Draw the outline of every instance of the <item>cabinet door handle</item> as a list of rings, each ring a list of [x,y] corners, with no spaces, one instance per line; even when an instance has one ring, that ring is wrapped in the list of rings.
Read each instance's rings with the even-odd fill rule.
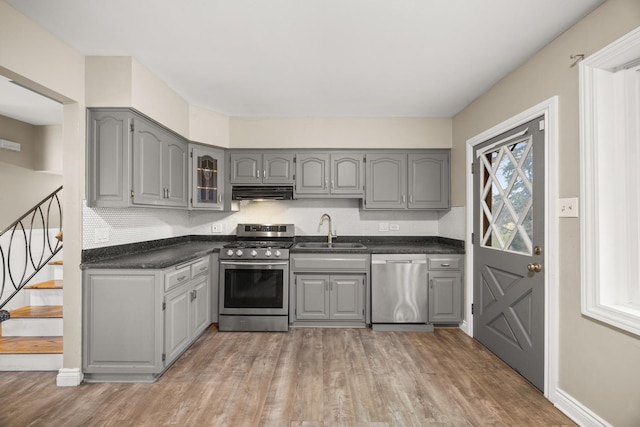
[[[322,188],[327,188],[328,184],[328,182],[326,179],[324,182],[324,187]]]
[[[413,195],[410,195],[410,199],[409,197],[410,203],[413,203]]]
[[[433,286],[433,280],[430,280],[430,287],[432,290]]]
[[[260,177],[260,170],[256,170],[256,178],[259,179]]]
[[[406,196],[404,193],[402,196],[402,203],[405,203],[406,201]]]
[[[334,189],[335,187],[335,183],[333,179],[331,182],[331,188]]]
[[[222,203],[222,195],[220,192],[218,195],[218,203]]]
[[[193,290],[193,298],[194,300],[197,299],[197,290]]]

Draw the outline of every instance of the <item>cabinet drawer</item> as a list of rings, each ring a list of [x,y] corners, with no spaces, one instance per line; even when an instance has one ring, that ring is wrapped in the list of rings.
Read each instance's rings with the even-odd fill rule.
[[[185,266],[173,271],[165,273],[165,292],[181,284],[188,282],[191,278],[191,266]]]
[[[338,271],[367,271],[370,262],[368,257],[351,258],[339,256],[320,256],[316,257],[296,257],[292,258],[292,269],[297,272],[300,271],[329,271],[333,272]]]
[[[461,270],[461,257],[452,257],[428,257],[428,266],[429,270]]]
[[[210,269],[209,257],[200,260],[192,264],[191,265],[191,277],[194,278],[203,275],[208,274]]]

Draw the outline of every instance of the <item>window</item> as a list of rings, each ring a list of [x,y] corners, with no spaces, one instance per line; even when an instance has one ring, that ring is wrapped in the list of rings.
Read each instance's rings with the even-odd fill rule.
[[[581,224],[582,312],[586,315],[640,336],[640,223],[638,215],[640,211],[640,27],[586,59],[580,65],[581,151],[581,191],[583,220]]]

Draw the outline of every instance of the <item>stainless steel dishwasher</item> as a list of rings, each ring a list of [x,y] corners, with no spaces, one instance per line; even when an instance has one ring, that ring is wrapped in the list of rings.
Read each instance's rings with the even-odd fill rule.
[[[433,326],[427,324],[428,319],[427,312],[428,305],[427,296],[427,256],[423,254],[373,254],[371,271],[372,289],[372,329],[377,330],[408,330],[429,331],[433,330]]]

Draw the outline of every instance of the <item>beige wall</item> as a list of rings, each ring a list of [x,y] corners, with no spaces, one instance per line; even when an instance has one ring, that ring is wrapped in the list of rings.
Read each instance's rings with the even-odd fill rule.
[[[454,205],[465,205],[465,146],[467,140],[489,128],[555,95],[559,95],[559,179],[558,188],[560,197],[574,197],[580,195],[579,141],[578,67],[571,68],[570,54],[591,54],[640,25],[640,2],[636,0],[609,0],[541,51],[454,117],[453,122],[453,150],[452,199]],[[640,339],[582,316],[580,310],[580,239],[579,220],[562,218],[559,225],[560,254],[559,265],[560,305],[560,357],[559,376],[560,388],[610,423],[617,426],[637,425],[640,418]]]
[[[38,134],[41,126],[34,126],[30,124],[0,115],[0,138],[20,143],[22,149],[18,152],[0,149],[0,207],[0,232],[7,227],[32,207],[62,184],[62,176],[53,174],[36,171],[36,164],[40,157],[38,153],[39,145]]]
[[[227,148],[230,146],[229,132],[230,120],[229,116],[224,115],[201,108],[193,106],[189,106],[189,135],[188,140]]]
[[[28,87],[39,91],[59,101],[64,102],[63,151],[64,219],[63,217],[65,262],[64,269],[64,367],[79,369],[81,364],[81,276],[79,267],[81,260],[82,202],[84,198],[85,166],[84,158],[85,148],[85,112],[84,57],[4,2],[0,0],[0,74],[14,79]]]
[[[230,145],[234,148],[398,148],[450,148],[452,143],[451,119],[447,118],[238,118],[232,117],[230,123]]]
[[[62,156],[63,150],[63,141],[62,134],[63,130],[61,125],[45,125],[41,126],[35,126],[34,139],[35,146],[34,153],[34,169],[38,171],[54,173],[62,176],[63,164],[63,160]]]

